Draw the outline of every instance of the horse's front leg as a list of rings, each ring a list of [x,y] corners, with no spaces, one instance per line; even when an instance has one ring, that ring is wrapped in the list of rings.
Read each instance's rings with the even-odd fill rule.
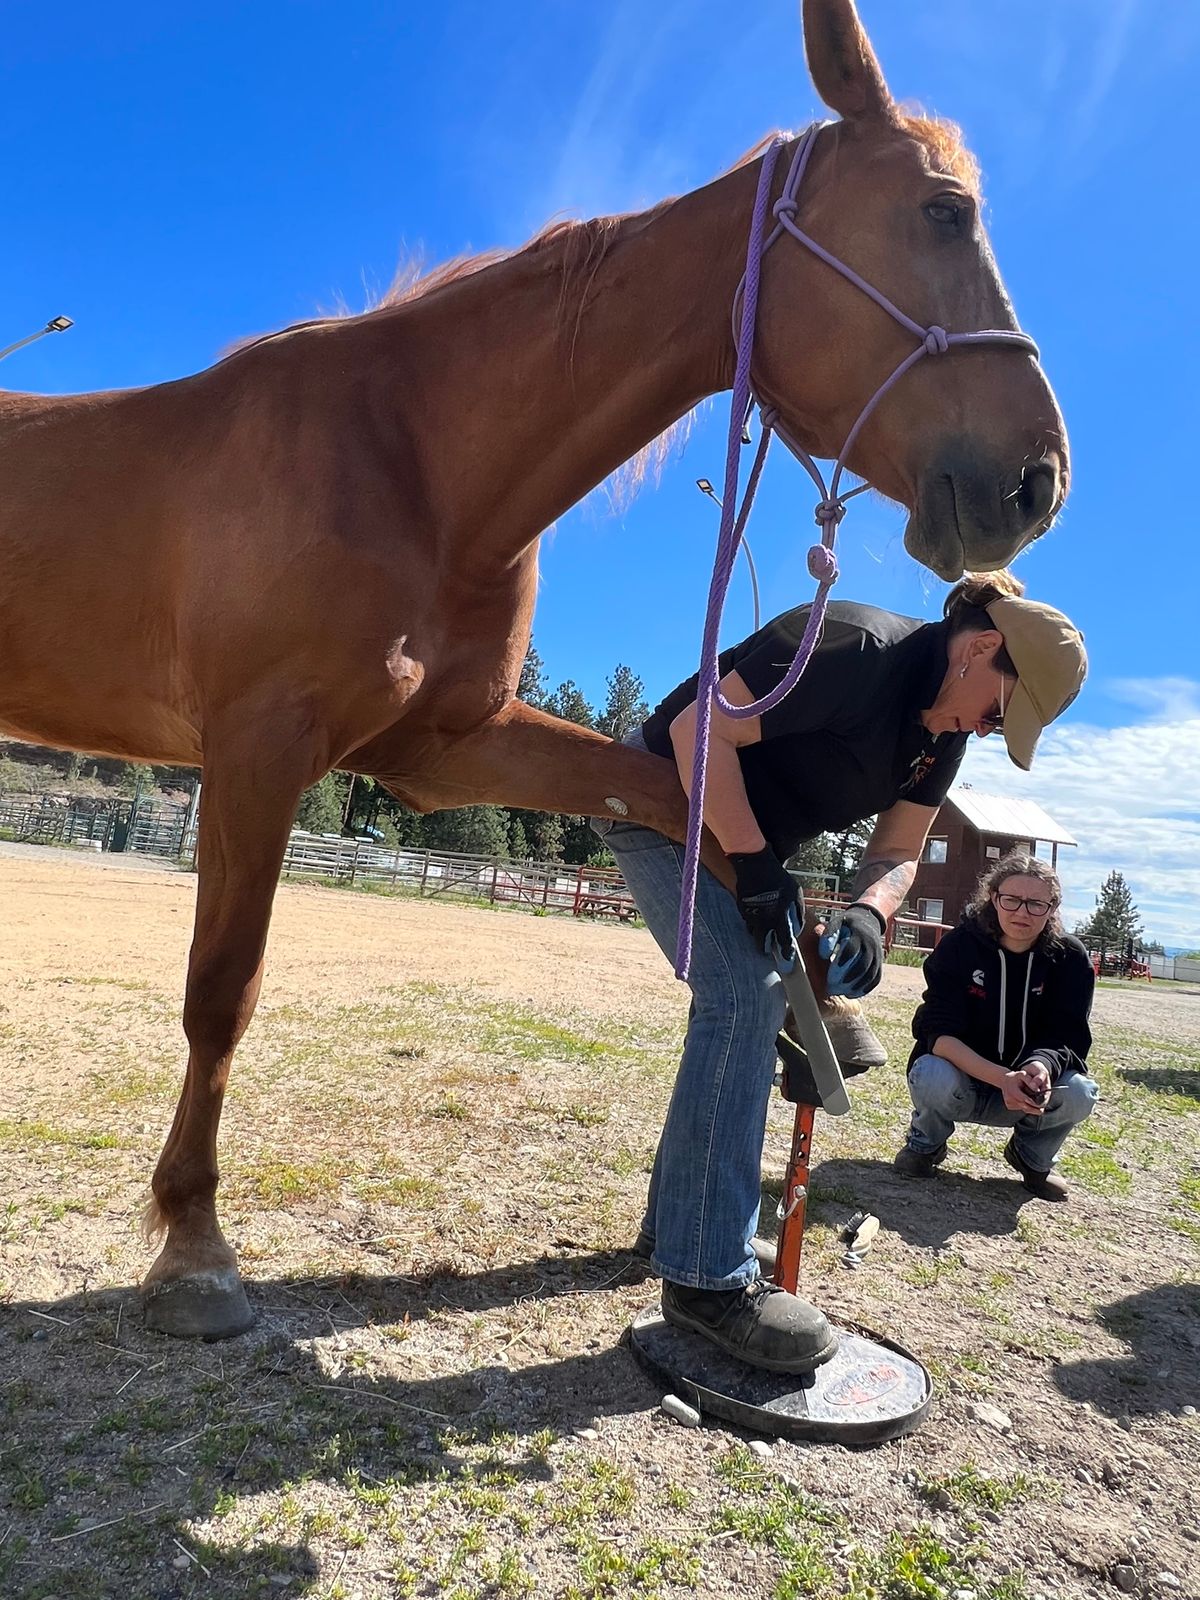
[[[302,739],[279,754],[279,724],[248,716],[232,738],[207,740],[197,850],[198,883],[195,933],[189,960],[184,1017],[189,1054],[186,1077],[174,1121],[152,1179],[153,1198],[145,1217],[150,1237],[166,1229],[165,1243],[142,1285],[147,1326],[174,1335],[213,1339],[237,1335],[253,1323],[234,1253],[221,1232],[217,1216],[217,1129],[234,1050],[253,1014],[261,984],[263,956],[275,889],[291,824],[302,790],[322,772],[321,757]]]

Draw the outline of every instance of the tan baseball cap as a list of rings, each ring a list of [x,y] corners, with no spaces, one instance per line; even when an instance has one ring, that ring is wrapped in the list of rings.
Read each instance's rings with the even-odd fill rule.
[[[1087,659],[1082,634],[1062,612],[1039,602],[1008,596],[991,601],[985,609],[1004,639],[1005,647],[1017,670],[1019,682],[1004,707],[1003,733],[1011,760],[1022,769],[1029,770],[1040,734],[1076,699],[1087,674]]]

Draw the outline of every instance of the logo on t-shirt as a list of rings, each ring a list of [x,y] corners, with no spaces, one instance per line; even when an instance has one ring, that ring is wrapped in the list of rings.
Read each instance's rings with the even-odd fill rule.
[[[913,759],[910,765],[909,772],[898,792],[902,795],[918,785],[925,779],[936,764],[936,756],[934,752],[923,748]]]

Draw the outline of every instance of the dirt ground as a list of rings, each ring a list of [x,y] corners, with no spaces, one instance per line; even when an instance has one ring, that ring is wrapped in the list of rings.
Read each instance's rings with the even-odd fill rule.
[[[928,1185],[898,1179],[889,1166],[907,1120],[902,1061],[920,972],[891,966],[870,1011],[893,1062],[852,1087],[853,1116],[818,1121],[804,1290],[832,1316],[884,1331],[913,1349],[934,1374],[936,1405],[920,1433],[871,1450],[771,1442],[713,1423],[692,1431],[669,1420],[620,1336],[655,1288],[630,1252],[687,999],[645,931],[285,884],[278,896],[262,1002],[236,1066],[222,1129],[222,1214],[259,1318],[252,1332],[222,1345],[174,1344],[143,1331],[134,1287],[150,1261],[136,1222],[182,1075],[181,1001],[195,879],[123,859],[0,845],[0,1596],[28,1600],[296,1594],[326,1597],[724,1595],[874,1600],[1088,1600],[1121,1594],[1200,1597],[1200,993],[1157,985],[1100,989],[1094,1019],[1102,1106],[1067,1147],[1068,1206],[1033,1201],[998,1159],[1002,1135],[961,1129],[946,1169]],[[859,1207],[881,1217],[880,1239],[857,1272],[842,1267],[838,1228]],[[780,1189],[791,1116],[774,1105],[764,1160],[764,1232]]]

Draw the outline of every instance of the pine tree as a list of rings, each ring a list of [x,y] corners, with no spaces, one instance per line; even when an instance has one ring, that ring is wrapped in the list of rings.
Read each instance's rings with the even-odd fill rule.
[[[509,841],[507,813],[500,806],[481,804],[432,813],[425,818],[424,844],[426,848],[470,855],[507,857]]]
[[[607,682],[608,695],[605,708],[595,723],[597,730],[615,740],[622,741],[635,728],[640,726],[649,715],[649,708],[643,696],[644,684],[627,665],[619,664]]]
[[[1130,941],[1139,945],[1143,925],[1122,872],[1114,869],[1104,881],[1096,898],[1096,907],[1091,917],[1076,927],[1077,936],[1086,944],[1111,950],[1123,950]]]
[[[588,728],[596,727],[596,715],[591,705],[573,680],[567,679],[545,700],[544,709],[552,715]]]
[[[785,864],[791,872],[809,876],[827,876],[830,872],[830,865],[832,854],[830,835],[820,834],[814,838],[803,842]]]
[[[295,822],[297,828],[316,833],[341,833],[346,794],[344,786],[339,784],[335,773],[329,772],[318,783],[305,791],[301,798]]]
[[[531,855],[531,848],[520,813],[509,812],[508,833],[508,848],[510,858],[515,861],[527,861]]]
[[[534,820],[530,840],[534,857],[539,860],[550,861],[561,860],[563,851],[563,832],[561,819],[556,813],[532,813]]]
[[[875,824],[875,818],[871,817],[852,824],[840,833],[824,835],[829,844],[829,864],[827,870],[839,878],[843,891],[848,891],[858,871]]]
[[[531,638],[521,670],[520,677],[516,692],[517,697],[527,704],[539,709],[545,708],[546,703],[544,663]]]

